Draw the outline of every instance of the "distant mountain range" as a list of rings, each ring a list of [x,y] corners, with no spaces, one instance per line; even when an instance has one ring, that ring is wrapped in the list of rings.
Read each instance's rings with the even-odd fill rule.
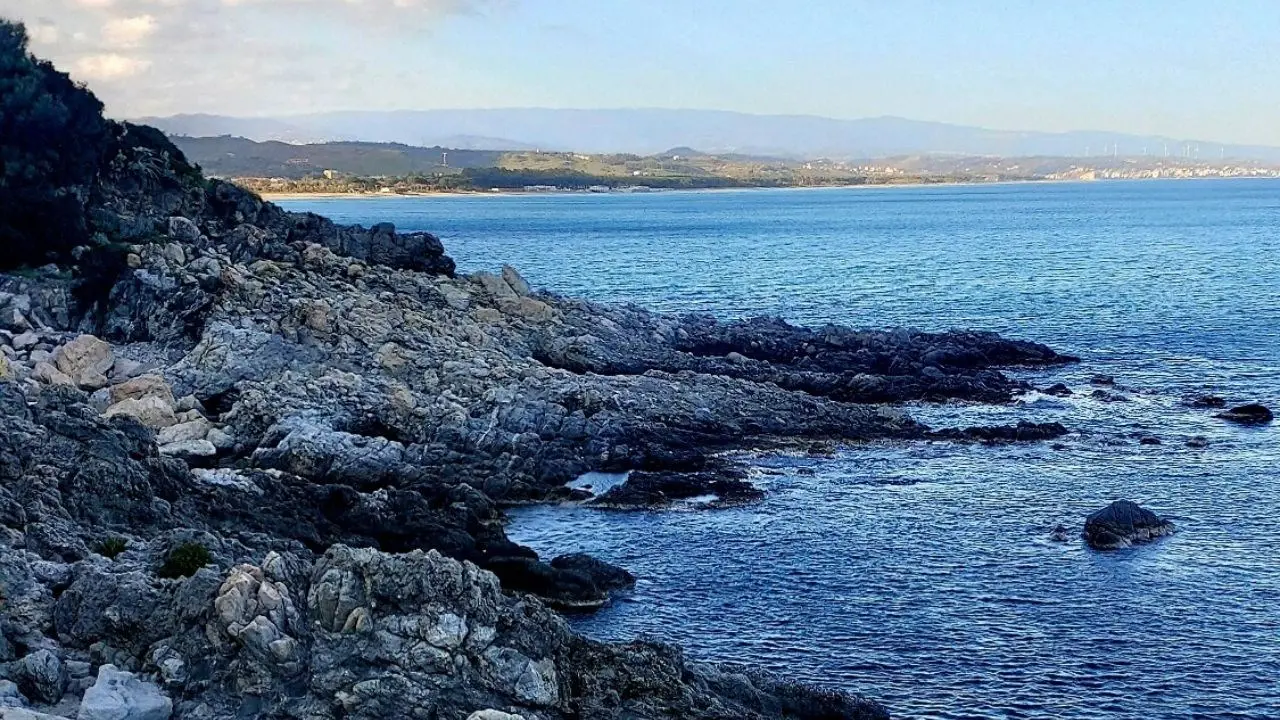
[[[554,150],[593,153],[657,153],[676,146],[690,146],[709,153],[737,153],[786,157],[851,159],[920,154],[949,154],[1008,157],[1109,155],[1186,157],[1202,160],[1230,159],[1280,163],[1280,148],[1216,143],[1209,141],[1091,131],[1059,133],[1007,131],[890,117],[847,120],[795,115],[758,115],[721,111],[649,109],[579,110],[564,109],[483,109],[479,110],[356,111],[262,118],[192,115],[139,118],[169,134],[195,137],[228,135],[262,141],[272,140],[298,144],[337,141],[388,142],[425,147],[438,146],[479,150]]]

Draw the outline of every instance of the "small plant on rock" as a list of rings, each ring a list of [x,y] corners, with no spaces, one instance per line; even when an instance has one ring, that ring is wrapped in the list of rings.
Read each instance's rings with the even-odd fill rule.
[[[173,579],[191,576],[200,569],[212,562],[212,556],[209,550],[198,543],[184,543],[173,549],[169,554],[165,562],[158,572],[161,577]]]
[[[110,559],[114,559],[128,548],[128,542],[123,537],[114,536],[106,539],[97,546],[96,551],[99,554]]]

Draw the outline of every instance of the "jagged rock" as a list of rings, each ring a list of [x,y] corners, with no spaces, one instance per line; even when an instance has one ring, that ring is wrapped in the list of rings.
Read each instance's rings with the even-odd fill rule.
[[[115,360],[113,350],[109,344],[91,335],[82,335],[56,349],[54,356],[54,364],[60,372],[73,379],[78,386],[96,389],[106,385],[106,376],[114,364]]]
[[[28,697],[39,702],[52,705],[57,703],[62,697],[66,690],[68,682],[68,675],[61,659],[51,651],[44,649],[26,655],[18,661],[15,675],[20,689]]]
[[[154,685],[140,679],[133,673],[121,671],[112,664],[100,666],[96,683],[85,692],[76,720],[169,720],[173,710],[173,702]]]
[[[177,420],[171,404],[160,397],[151,396],[139,399],[131,398],[112,404],[104,411],[103,415],[108,418],[122,416],[133,418],[145,426],[155,429],[162,429],[176,424]]]
[[[521,296],[527,296],[531,294],[531,288],[529,284],[513,266],[507,265],[503,265],[501,273],[502,279],[509,286],[512,291]]]
[[[1258,425],[1270,423],[1274,418],[1273,412],[1265,406],[1257,403],[1253,403],[1235,407],[1223,413],[1219,413],[1216,417],[1240,424],[1251,425]]]
[[[172,390],[162,376],[152,374],[148,374],[132,378],[110,388],[110,397],[112,405],[129,399],[138,400],[149,398],[159,398],[171,407],[176,406]]]
[[[31,377],[39,381],[50,385],[65,386],[76,386],[76,380],[58,370],[54,365],[48,362],[37,362],[32,371]]]
[[[1093,549],[1106,550],[1122,548],[1134,544],[1148,542],[1162,536],[1170,534],[1174,531],[1174,524],[1161,518],[1154,513],[1126,500],[1118,500],[1088,516],[1083,534],[1086,541]]]

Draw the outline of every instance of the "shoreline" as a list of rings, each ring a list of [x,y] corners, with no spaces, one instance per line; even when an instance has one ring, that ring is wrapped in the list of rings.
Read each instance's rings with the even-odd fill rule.
[[[1260,177],[1207,177],[1127,178],[1092,180],[1078,179],[1034,179],[1022,180],[884,183],[880,184],[791,186],[780,187],[758,186],[737,187],[652,189],[647,192],[618,192],[598,193],[577,190],[527,191],[513,189],[412,192],[414,193],[306,192],[258,193],[262,199],[269,202],[288,202],[306,200],[390,200],[415,198],[508,197],[526,197],[541,196],[556,197],[571,196],[662,195],[674,193],[725,193],[755,191],[827,191],[850,190],[884,190],[898,188],[1009,186],[1016,185],[1045,185],[1133,183],[1158,182],[1276,180],[1280,178]]]

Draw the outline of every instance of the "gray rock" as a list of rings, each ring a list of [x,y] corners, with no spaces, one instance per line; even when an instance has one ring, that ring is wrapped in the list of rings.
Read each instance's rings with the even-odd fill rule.
[[[28,697],[44,704],[55,704],[61,699],[67,688],[68,678],[67,671],[59,657],[49,650],[38,650],[25,656],[18,661],[15,674],[19,688]]]
[[[138,678],[135,674],[121,671],[113,665],[103,665],[100,669],[95,684],[85,692],[76,720],[169,720],[173,710],[173,702],[157,686]]]
[[[190,460],[209,458],[217,455],[217,449],[210,441],[203,439],[195,439],[174,442],[160,446],[159,450],[163,455]]]
[[[27,331],[14,336],[11,342],[12,347],[16,350],[26,350],[32,348],[38,343],[40,338],[38,334],[30,331]]]

